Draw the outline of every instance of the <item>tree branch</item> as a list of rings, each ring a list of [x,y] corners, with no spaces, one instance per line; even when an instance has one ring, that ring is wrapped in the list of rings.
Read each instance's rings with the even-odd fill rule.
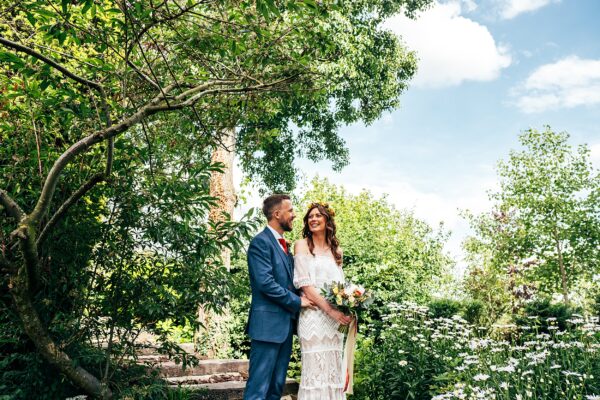
[[[73,362],[70,358],[49,336],[37,312],[34,307],[30,297],[27,285],[27,277],[24,273],[25,269],[21,268],[20,272],[13,282],[14,287],[11,291],[19,315],[22,321],[25,331],[36,347],[48,362],[54,365],[62,372],[69,377],[69,379],[95,397],[106,399],[112,398],[112,393],[109,388],[80,366]]]
[[[39,289],[41,280],[41,268],[38,255],[37,248],[35,244],[35,228],[24,220],[12,234],[18,238],[18,243],[25,262],[24,266],[27,271],[26,275],[28,280],[27,285],[27,290],[33,293]]]
[[[147,75],[138,68],[131,60],[127,59],[127,63],[142,79],[143,80],[151,85],[151,86],[160,91],[161,90],[161,86],[153,80]]]
[[[203,90],[206,89],[205,85],[200,85],[187,91],[176,97],[177,100],[183,100],[183,98],[188,96],[193,95],[178,105],[177,108],[183,108],[194,104],[202,97],[208,94],[217,93],[239,93],[257,91],[271,88],[295,78],[297,76],[293,76],[287,77],[274,82],[245,87]],[[220,81],[219,84],[223,84],[228,81]]]
[[[58,179],[63,170],[77,155],[81,154],[95,144],[107,139],[112,139],[117,135],[125,131],[146,117],[160,111],[152,109],[153,105],[158,103],[175,86],[171,85],[163,89],[164,95],[157,95],[152,101],[132,115],[119,123],[108,127],[82,139],[75,143],[64,152],[55,162],[48,174],[44,183],[41,194],[33,211],[27,219],[36,225],[47,211],[55,190]]]
[[[26,46],[9,40],[1,36],[0,37],[0,44],[18,51],[25,53],[34,57],[53,67],[64,75],[82,84],[100,91],[102,90],[102,85],[79,76],[70,71],[55,61],[49,58]]]
[[[36,243],[38,250],[51,230],[61,218],[65,215],[72,205],[82,198],[82,197],[98,183],[106,180],[108,174],[100,173],[93,176],[87,181],[65,201],[53,215],[43,229],[37,239]]]
[[[187,7],[182,8],[175,1],[175,5],[179,8],[179,12],[167,16],[153,21],[147,25],[143,26],[141,30],[135,35],[134,42],[139,42],[143,35],[147,32],[152,28],[162,23],[171,21],[178,18],[184,14],[190,11],[198,5],[204,3],[201,1],[193,4]],[[129,54],[133,48],[132,46],[126,53],[125,57],[128,58]],[[134,23],[134,21],[131,22]]]
[[[24,218],[25,214],[15,201],[10,197],[6,191],[0,189],[0,204],[2,204],[9,215],[18,221],[20,221]]]
[[[92,146],[104,140],[112,138],[127,130],[149,116],[164,111],[177,110],[192,106],[202,97],[210,94],[225,93],[242,93],[268,89],[295,78],[291,76],[270,83],[246,87],[209,89],[213,87],[229,84],[233,81],[209,81],[188,90],[175,97],[176,102],[159,104],[165,100],[169,92],[175,88],[175,83],[164,88],[163,94],[159,94],[151,101],[130,116],[113,125],[84,138],[75,143],[60,156],[55,162],[48,174],[41,194],[33,211],[27,219],[32,222],[37,223],[46,212],[54,193],[59,176],[67,165],[77,156],[83,153]]]

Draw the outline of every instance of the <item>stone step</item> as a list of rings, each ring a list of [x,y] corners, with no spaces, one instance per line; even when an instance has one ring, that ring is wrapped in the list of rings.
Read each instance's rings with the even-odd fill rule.
[[[182,385],[201,384],[218,383],[222,382],[239,381],[244,381],[245,378],[239,373],[221,373],[223,374],[201,375],[195,376],[187,375],[187,376],[169,377],[164,379],[171,385]]]
[[[183,369],[181,364],[177,364],[172,361],[160,362],[154,364],[155,368],[161,369],[161,376],[166,377],[196,376],[229,373],[238,373],[247,378],[249,362],[248,360],[228,359],[220,359],[215,360],[200,360],[197,366],[187,366],[187,368]]]
[[[142,343],[136,348],[136,352],[139,356],[143,356],[160,355],[155,344],[154,343],[146,342],[147,343]],[[177,345],[187,353],[191,355],[195,355],[194,344],[192,343],[181,343]]]
[[[243,398],[243,394],[246,382],[230,381],[231,382],[226,382],[203,384],[184,384],[177,386],[190,392],[189,400],[240,400]],[[283,394],[287,398],[294,398],[298,390],[298,383],[293,379],[288,378],[285,385]]]
[[[149,364],[153,364],[162,362],[166,362],[170,361],[169,357],[167,355],[155,354],[150,354],[146,355],[138,355],[136,360],[140,363]]]

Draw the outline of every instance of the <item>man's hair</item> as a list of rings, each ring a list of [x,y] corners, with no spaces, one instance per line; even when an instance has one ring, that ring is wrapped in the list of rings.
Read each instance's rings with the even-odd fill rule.
[[[286,194],[273,194],[268,197],[263,201],[263,205],[262,210],[264,214],[268,221],[270,221],[276,208],[281,205],[284,200],[291,200],[290,196]]]

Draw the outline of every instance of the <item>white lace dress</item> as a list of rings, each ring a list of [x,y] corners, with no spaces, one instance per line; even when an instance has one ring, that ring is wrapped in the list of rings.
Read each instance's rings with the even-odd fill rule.
[[[300,314],[298,325],[298,335],[301,348],[301,359],[302,363],[301,380],[298,395],[298,400],[337,400],[346,398],[343,391],[345,382],[342,369],[343,353],[343,334],[338,331],[339,323],[320,309],[314,310],[303,308]],[[318,255],[314,256],[310,255],[296,255],[294,259],[294,284],[297,289],[311,284],[320,293],[325,283],[338,282],[344,282],[343,271],[336,263],[332,255]]]

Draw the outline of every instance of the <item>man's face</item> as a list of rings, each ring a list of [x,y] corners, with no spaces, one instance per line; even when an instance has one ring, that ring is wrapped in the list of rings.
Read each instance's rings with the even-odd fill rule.
[[[295,217],[291,200],[283,200],[279,209],[279,210],[275,211],[275,216],[279,224],[283,230],[287,232],[292,231],[293,220]]]

